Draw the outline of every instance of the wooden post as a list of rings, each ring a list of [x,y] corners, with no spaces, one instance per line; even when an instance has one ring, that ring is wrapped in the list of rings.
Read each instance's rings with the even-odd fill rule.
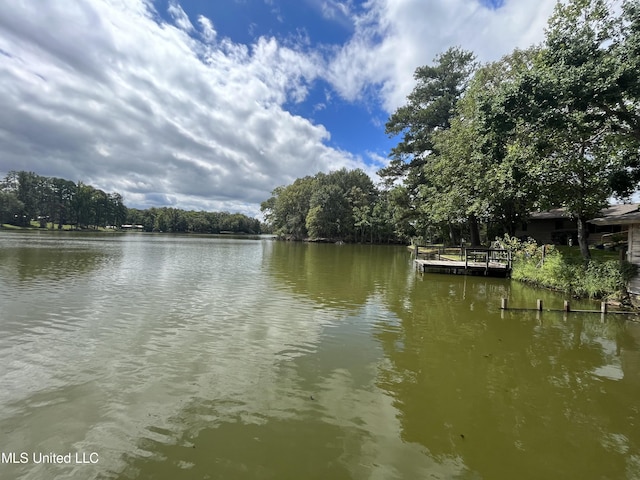
[[[563,308],[564,312],[570,312],[570,306],[569,301],[566,300],[565,299]]]
[[[465,269],[467,269],[468,265],[468,251],[466,248],[464,252],[465,254]]]
[[[542,262],[541,260],[542,265],[544,265],[546,254],[546,244],[543,244],[542,247]]]
[[[414,244],[414,253],[415,259],[418,259],[419,247],[417,244]]]
[[[605,302],[601,302],[601,312],[602,314],[606,314],[607,312],[607,303]]]
[[[501,298],[501,310],[507,310],[508,308],[508,303],[507,298],[503,298],[505,297]]]
[[[541,299],[537,299],[536,308],[536,310],[541,311],[543,310],[543,303]]]

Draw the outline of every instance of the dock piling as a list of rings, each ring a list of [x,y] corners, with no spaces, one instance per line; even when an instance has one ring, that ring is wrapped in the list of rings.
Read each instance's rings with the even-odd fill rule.
[[[568,318],[568,313],[588,313],[595,314],[600,313],[604,322],[605,315],[614,314],[619,314],[637,317],[640,315],[640,312],[633,310],[609,310],[607,302],[601,302],[599,310],[581,309],[571,309],[569,300],[564,300],[562,309],[549,308],[545,309],[543,307],[543,302],[541,299],[537,299],[535,308],[521,307],[509,307],[507,299],[503,297],[500,304],[501,316],[503,318],[504,312],[508,310],[525,311],[536,311],[536,318],[539,319],[542,311],[551,312],[562,312],[565,320]]]

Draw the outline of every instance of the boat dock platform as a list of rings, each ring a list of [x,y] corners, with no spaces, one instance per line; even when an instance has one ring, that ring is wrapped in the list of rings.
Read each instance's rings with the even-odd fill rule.
[[[475,247],[448,247],[428,245],[424,246],[414,245],[414,251],[416,268],[423,273],[435,273],[508,277],[511,272],[512,262],[510,250]]]

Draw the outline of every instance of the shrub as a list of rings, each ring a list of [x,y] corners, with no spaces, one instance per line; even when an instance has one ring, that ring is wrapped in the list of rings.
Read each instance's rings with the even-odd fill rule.
[[[513,258],[512,278],[516,280],[547,288],[558,290],[579,297],[601,298],[606,297],[623,297],[626,291],[626,286],[636,272],[635,266],[626,262],[621,263],[616,260],[592,260],[586,263],[580,258],[564,256],[553,245],[539,246],[532,240],[520,241],[511,237],[507,237],[500,242],[512,250]]]

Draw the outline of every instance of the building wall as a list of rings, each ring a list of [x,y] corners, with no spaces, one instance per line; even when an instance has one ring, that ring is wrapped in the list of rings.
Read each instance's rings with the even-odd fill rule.
[[[568,237],[576,237],[574,243],[577,244],[577,227],[574,222],[568,219],[532,219],[526,224],[526,229],[521,228],[516,231],[516,237],[531,237],[540,244],[568,244]]]
[[[540,244],[555,244],[568,245],[570,237],[573,241],[573,245],[578,245],[577,230],[577,225],[575,221],[566,218],[564,219],[531,219],[527,224],[525,229],[522,227],[516,230],[516,237],[530,237],[536,240]],[[597,226],[591,225],[588,240],[588,244],[593,245],[600,245],[606,241],[610,241],[609,233],[622,231],[620,225]],[[603,241],[603,235],[605,235],[605,239]]]
[[[631,263],[637,265],[640,270],[640,224],[633,224],[629,226],[628,237],[628,245],[627,260]],[[640,295],[640,275],[636,275],[630,282],[628,288],[629,293],[633,295]]]
[[[529,237],[534,239],[540,244],[551,244],[551,234],[555,227],[555,220],[534,220],[527,223],[526,230],[521,228],[516,230],[516,237]]]

